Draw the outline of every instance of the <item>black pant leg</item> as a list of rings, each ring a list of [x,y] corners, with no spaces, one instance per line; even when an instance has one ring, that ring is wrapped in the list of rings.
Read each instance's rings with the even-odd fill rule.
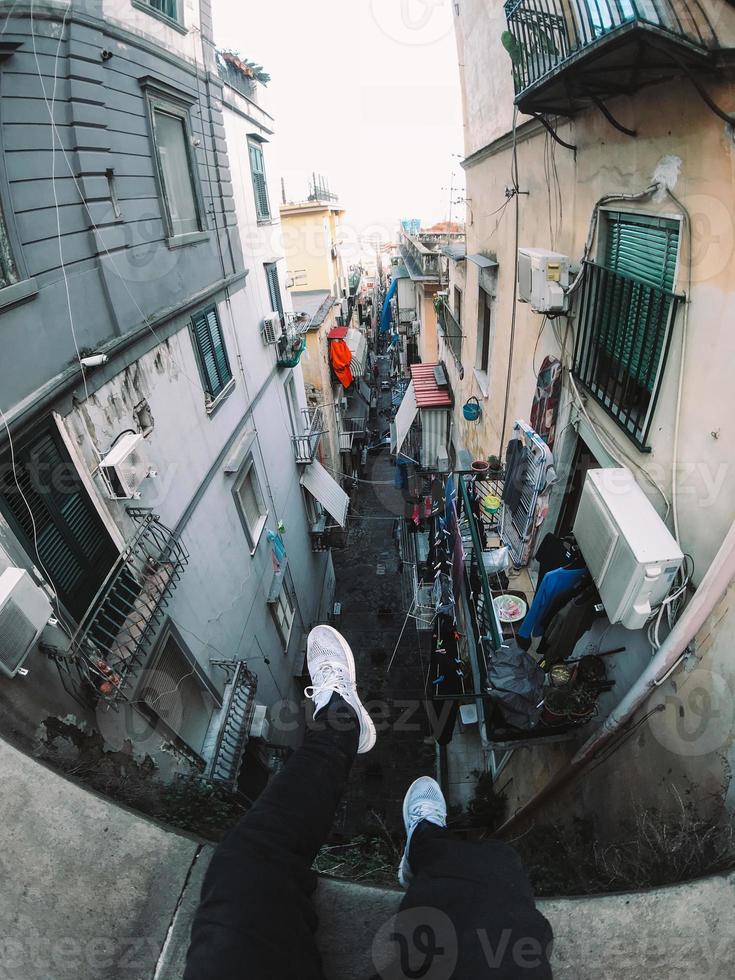
[[[553,935],[549,923],[536,909],[532,889],[517,852],[507,844],[495,841],[473,843],[454,839],[449,831],[425,822],[416,829],[412,839],[409,858],[415,877],[403,902],[396,925],[397,943],[406,959],[410,954],[412,969],[419,969],[431,958],[435,965],[425,976],[451,977],[455,980],[551,980],[552,974],[548,961]]]
[[[321,960],[313,938],[317,920],[310,899],[317,880],[310,867],[331,828],[358,745],[359,725],[351,708],[336,694],[281,773],[272,779],[262,795],[217,848],[205,877],[200,904],[194,920],[184,980],[322,980]]]

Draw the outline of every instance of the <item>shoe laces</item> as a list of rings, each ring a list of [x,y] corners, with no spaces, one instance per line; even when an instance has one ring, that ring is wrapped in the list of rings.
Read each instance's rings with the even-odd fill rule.
[[[443,807],[437,802],[426,799],[414,802],[409,808],[408,813],[412,826],[424,820],[441,826],[445,826],[446,818]]]
[[[335,692],[343,696],[350,688],[350,681],[346,673],[346,669],[343,665],[334,663],[327,663],[317,669],[313,678],[313,684],[305,688],[305,697],[314,700],[325,692]]]

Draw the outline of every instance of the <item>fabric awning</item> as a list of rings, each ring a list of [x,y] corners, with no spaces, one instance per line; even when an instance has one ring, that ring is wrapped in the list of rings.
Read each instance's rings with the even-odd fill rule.
[[[367,341],[363,333],[354,327],[348,329],[345,337],[345,341],[352,354],[352,360],[350,366],[351,373],[354,379],[362,377],[365,372],[367,361]]]
[[[315,459],[311,464],[307,466],[300,480],[301,485],[312,494],[312,495],[341,527],[346,528],[349,503],[349,497],[324,467]]]
[[[413,380],[409,384],[396,414],[394,422],[395,432],[395,439],[392,448],[392,452],[396,453],[400,451],[418,412],[418,405],[416,399]]]

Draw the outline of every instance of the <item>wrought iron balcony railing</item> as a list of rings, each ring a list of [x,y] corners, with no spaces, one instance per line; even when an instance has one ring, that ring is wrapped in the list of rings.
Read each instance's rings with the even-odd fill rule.
[[[81,677],[92,684],[101,699],[112,705],[128,699],[133,682],[149,655],[166,615],[165,611],[171,596],[189,559],[188,552],[172,531],[165,527],[153,513],[132,509],[131,514],[140,522],[140,526],[113,568],[81,623],[75,637],[71,653]]]
[[[716,35],[703,5],[696,0],[507,0],[505,7],[508,26],[503,42],[511,58],[517,105],[525,112],[551,112],[570,114],[583,105],[616,94],[628,94],[651,82],[665,79],[680,70],[681,63],[693,66],[709,61],[709,51],[717,45]]]
[[[300,464],[307,464],[312,463],[316,455],[322,435],[326,430],[323,410],[321,406],[306,408],[301,411],[304,431],[303,435],[292,437],[296,462]]]
[[[249,670],[244,661],[213,661],[213,665],[225,669],[229,675],[221,715],[222,721],[208,773],[208,779],[232,793],[236,792],[253,720],[258,682],[257,675]]]
[[[592,263],[587,262],[577,312],[577,327],[573,367],[574,374],[639,448],[645,447],[665,367],[673,322],[681,296]]]
[[[461,325],[454,315],[445,298],[442,302],[438,314],[438,320],[440,331],[446,343],[454,358],[456,364],[458,368],[462,368],[462,338],[463,338]]]

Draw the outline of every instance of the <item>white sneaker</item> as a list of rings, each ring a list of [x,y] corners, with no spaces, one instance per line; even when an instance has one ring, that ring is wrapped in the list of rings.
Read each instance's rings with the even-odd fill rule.
[[[415,829],[424,820],[441,827],[446,827],[447,811],[446,801],[439,785],[433,778],[422,775],[409,788],[404,799],[403,816],[407,837],[406,845],[398,873],[398,881],[404,888],[408,887],[413,877],[408,857],[412,837]]]
[[[320,625],[311,630],[307,643],[307,662],[313,685],[305,689],[305,696],[313,700],[315,715],[328,704],[334,692],[338,694],[356,711],[360,726],[358,754],[368,753],[376,743],[376,732],[374,724],[359,698],[356,687],[356,675],[354,658],[351,649],[341,634],[331,626]]]

